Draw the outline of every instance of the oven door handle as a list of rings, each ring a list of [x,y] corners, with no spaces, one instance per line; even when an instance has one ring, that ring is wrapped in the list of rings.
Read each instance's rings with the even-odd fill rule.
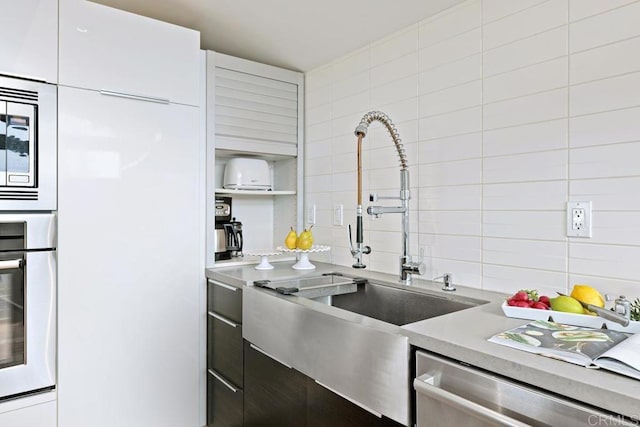
[[[23,259],[14,259],[12,260],[6,260],[0,261],[0,270],[18,269],[23,267]]]
[[[496,426],[509,427],[524,427],[529,425],[508,416],[490,409],[463,397],[438,387],[437,374],[426,373],[420,376],[414,380],[414,387],[418,395],[416,399],[419,407],[421,403],[421,399],[433,399],[447,406],[453,411],[460,411],[486,423]]]

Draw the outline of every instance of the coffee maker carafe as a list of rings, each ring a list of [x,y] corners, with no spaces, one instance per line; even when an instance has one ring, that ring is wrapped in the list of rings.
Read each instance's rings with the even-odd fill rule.
[[[215,200],[215,261],[226,260],[231,259],[231,252],[227,250],[227,241],[225,225],[231,221],[231,197],[216,197]]]
[[[243,241],[242,230],[242,224],[239,220],[238,222],[234,216],[233,219],[230,223],[224,225],[226,240],[226,250],[230,253],[231,257],[242,256]]]

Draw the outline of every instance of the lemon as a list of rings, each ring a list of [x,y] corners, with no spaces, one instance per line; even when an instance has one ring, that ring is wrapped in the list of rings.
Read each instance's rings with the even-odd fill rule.
[[[587,304],[591,304],[595,306],[603,308],[605,304],[604,298],[597,290],[592,287],[588,285],[580,284],[575,284],[571,293],[570,296],[582,302]],[[584,309],[583,309],[585,314],[596,314]]]
[[[583,314],[583,308],[580,302],[576,299],[572,297],[562,295],[555,298],[550,299],[551,309],[555,311],[566,312],[570,313]]]

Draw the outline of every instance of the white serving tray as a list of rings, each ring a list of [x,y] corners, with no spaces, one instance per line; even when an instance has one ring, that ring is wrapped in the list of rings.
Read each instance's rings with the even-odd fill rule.
[[[610,321],[598,316],[590,315],[569,313],[550,310],[546,310],[508,306],[505,300],[501,307],[504,313],[508,317],[535,320],[550,320],[556,322],[565,324],[595,328],[604,328],[629,333],[640,333],[640,322],[632,320],[626,328],[615,322]]]

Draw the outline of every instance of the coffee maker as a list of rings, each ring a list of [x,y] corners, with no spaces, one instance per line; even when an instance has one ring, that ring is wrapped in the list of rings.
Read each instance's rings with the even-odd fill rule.
[[[215,197],[215,261],[224,260],[228,260],[233,257],[242,256],[242,248],[243,244],[242,233],[242,223],[232,216],[232,201],[231,197]]]

